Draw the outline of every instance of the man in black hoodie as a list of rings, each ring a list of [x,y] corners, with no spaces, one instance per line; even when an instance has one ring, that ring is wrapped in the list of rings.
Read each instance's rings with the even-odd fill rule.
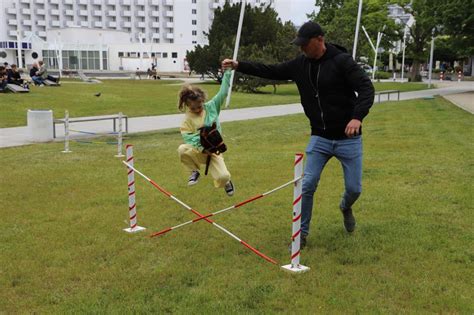
[[[341,162],[344,174],[345,190],[339,206],[344,218],[345,229],[349,232],[353,232],[356,224],[352,211],[352,206],[360,195],[362,178],[362,120],[368,113],[374,99],[374,88],[369,78],[343,47],[326,43],[324,39],[324,32],[318,23],[306,22],[298,31],[297,36],[292,43],[300,47],[303,54],[292,60],[278,64],[270,65],[253,62],[248,62],[225,59],[222,63],[223,68],[229,67],[243,73],[275,80],[291,80],[295,82],[299,91],[302,106],[311,126],[311,137],[306,150],[307,159],[304,171],[302,190],[302,204],[301,247],[305,246],[312,214],[313,198],[322,171],[327,162],[334,156]]]

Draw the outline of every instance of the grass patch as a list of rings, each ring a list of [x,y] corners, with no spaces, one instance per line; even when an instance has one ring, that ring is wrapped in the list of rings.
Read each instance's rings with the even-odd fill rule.
[[[0,111],[0,128],[22,126],[27,124],[27,109],[51,109],[55,118],[63,118],[65,110],[69,110],[70,117],[93,116],[115,114],[122,112],[130,117],[161,115],[178,113],[177,106],[177,96],[183,81],[155,80],[103,80],[103,84],[88,84],[81,81],[68,79],[63,82],[62,86],[58,88],[50,87],[31,87],[31,92],[27,94],[15,94],[11,93],[1,94]],[[281,104],[287,104],[301,102],[295,84],[287,84],[277,87],[277,93],[273,94],[273,87],[262,88],[263,94],[253,94],[234,92],[232,96],[231,108],[240,108]],[[424,89],[426,85],[409,83],[399,84],[399,88],[393,86],[398,83],[375,83],[376,89]],[[211,97],[217,93],[219,85],[212,82],[202,84],[205,91]],[[102,92],[100,97],[93,96],[98,92]]]
[[[473,172],[472,116],[440,98],[376,104],[364,123],[364,191],[354,210],[359,226],[352,236],[343,231],[341,216],[337,208],[343,185],[340,165],[332,159],[325,170],[317,193],[311,233],[301,262],[313,269],[304,275],[291,275],[264,261],[223,233],[202,221],[154,239],[144,237],[150,233],[194,218],[192,214],[161,194],[142,178],[136,178],[139,224],[148,228],[146,233],[131,235],[122,231],[127,225],[127,173],[119,159],[114,158],[115,146],[72,145],[73,153],[63,155],[61,142],[2,149],[3,170],[0,191],[3,226],[0,230],[0,309],[6,313],[175,313],[179,314],[340,313],[474,313],[471,279],[474,275],[472,184]],[[206,213],[221,209],[273,188],[291,179],[294,153],[304,151],[309,135],[309,125],[303,114],[222,124],[229,151],[224,155],[236,186],[236,196],[228,198],[222,189],[213,189],[210,178],[203,177],[198,185],[187,188],[187,177],[178,161],[176,148],[182,142],[177,129],[129,136],[135,147],[135,166],[156,182],[199,211]],[[287,246],[290,233],[292,190],[288,188],[216,218],[217,222],[284,265],[290,261]]]

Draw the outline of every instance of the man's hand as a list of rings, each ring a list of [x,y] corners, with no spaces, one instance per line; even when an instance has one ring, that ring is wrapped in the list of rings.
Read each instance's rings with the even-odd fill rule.
[[[234,70],[237,69],[238,65],[238,61],[230,59],[224,59],[221,65],[223,70],[230,69]]]
[[[356,136],[360,134],[361,121],[360,121],[356,119],[352,119],[347,125],[345,129],[345,133],[348,137],[352,137]]]

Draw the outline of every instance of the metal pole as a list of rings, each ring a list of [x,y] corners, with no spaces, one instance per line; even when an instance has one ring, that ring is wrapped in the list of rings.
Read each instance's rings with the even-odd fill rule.
[[[121,157],[125,156],[122,153],[122,116],[123,116],[122,112],[119,112],[118,117],[118,128],[117,145],[117,155],[114,156],[116,157]]]
[[[18,67],[19,69],[23,68],[22,55],[22,47],[21,34],[19,30],[17,30],[17,45],[18,63]]]
[[[359,0],[358,13],[356,25],[355,37],[354,38],[353,51],[352,56],[355,61],[356,59],[356,53],[358,41],[359,28],[360,24],[362,7],[363,0]]]
[[[72,152],[69,149],[69,114],[67,110],[65,112],[64,124],[65,132],[65,147],[63,153],[68,153]]]
[[[408,28],[406,24],[404,31],[403,45],[402,54],[402,62],[401,77],[401,81],[403,84],[404,80],[404,76],[405,58],[406,40],[407,32]]]
[[[429,74],[428,72],[429,77],[428,79],[429,83],[428,84],[428,88],[431,88],[432,72],[433,59],[434,49],[434,34],[435,30],[433,27],[432,33],[431,48],[430,53],[429,70]]]
[[[234,48],[233,56],[233,60],[236,60],[237,58],[239,46],[242,27],[244,15],[245,10],[246,0],[242,0],[241,3],[241,9],[239,19],[238,29],[237,31],[236,42]],[[235,71],[234,69],[231,74],[229,92],[226,99],[226,103],[225,108],[228,108],[229,106],[232,90],[233,82]]]

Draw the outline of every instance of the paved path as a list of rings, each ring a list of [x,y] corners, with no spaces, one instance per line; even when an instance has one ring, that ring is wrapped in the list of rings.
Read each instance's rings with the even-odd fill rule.
[[[442,95],[450,100],[455,100],[452,102],[463,108],[473,108],[474,82],[461,82],[436,89],[408,92],[401,93],[400,98],[402,100],[430,97],[436,95]],[[221,112],[220,118],[221,122],[235,121],[269,117],[280,116],[291,114],[303,113],[301,105],[299,104],[278,105],[238,109],[228,109]],[[161,130],[179,127],[184,114],[139,117],[129,118],[129,133]],[[16,127],[14,128],[6,128],[0,129],[0,147],[12,147],[30,144],[27,127]],[[107,121],[96,121],[69,125],[71,129],[81,130],[98,133],[108,133],[112,130],[111,122]],[[64,130],[61,125],[57,125],[57,137],[56,141],[64,141]],[[388,97],[382,94],[381,101],[385,101]],[[70,138],[78,138],[82,135],[75,134]],[[462,94],[468,92],[468,94]]]

